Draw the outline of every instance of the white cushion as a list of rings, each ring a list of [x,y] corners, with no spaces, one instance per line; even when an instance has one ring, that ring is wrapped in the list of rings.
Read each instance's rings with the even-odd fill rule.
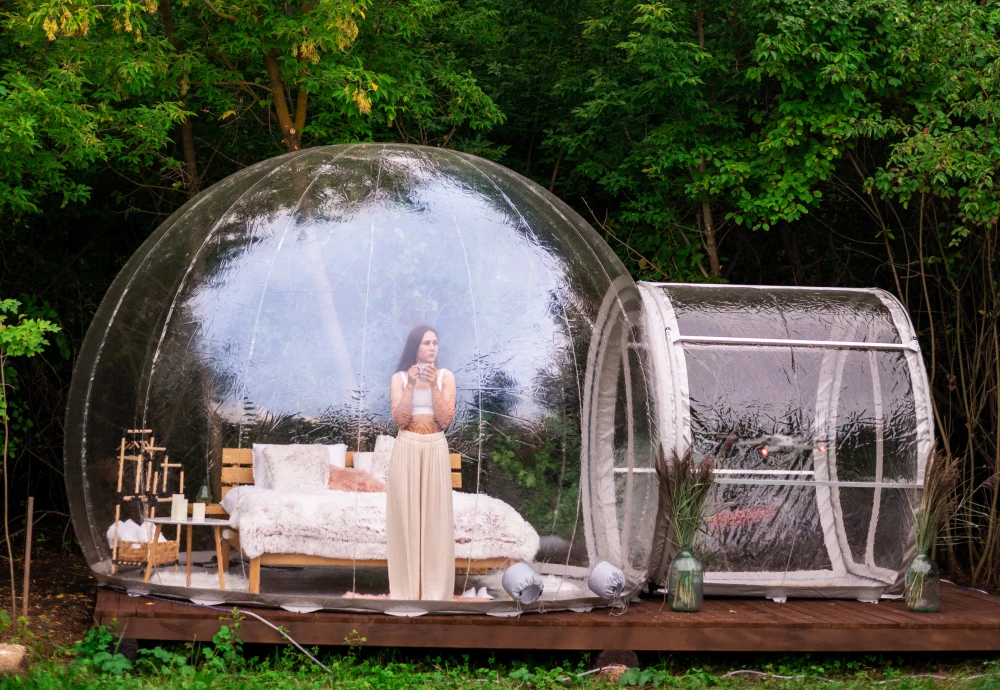
[[[263,457],[271,489],[281,492],[302,493],[309,493],[329,491],[329,453],[324,445],[289,445],[287,446],[271,446],[263,448]]]
[[[263,452],[265,448],[271,447],[272,444],[259,444],[255,443],[252,447],[252,464],[254,483],[257,487],[264,489],[270,489],[271,487],[266,466],[263,459]]]
[[[377,437],[373,457],[371,472],[372,475],[384,483],[388,482],[389,465],[395,440],[393,436],[381,435]]]
[[[253,485],[242,485],[236,486],[229,490],[226,495],[221,501],[220,504],[225,511],[231,515],[235,514],[241,497],[253,492],[266,490],[258,484]]]
[[[353,465],[355,470],[366,472],[374,476],[372,470],[374,453],[370,452],[356,452],[353,456]]]
[[[272,488],[266,465],[263,461],[263,449],[274,446],[286,448],[286,444],[263,444],[255,443],[252,447],[252,463],[254,479],[254,485],[263,489],[268,489]],[[329,464],[338,467],[346,467],[345,453],[346,449],[346,444],[326,445],[329,457]]]
[[[346,444],[336,444],[326,446],[329,454],[329,462],[332,467],[346,468]]]

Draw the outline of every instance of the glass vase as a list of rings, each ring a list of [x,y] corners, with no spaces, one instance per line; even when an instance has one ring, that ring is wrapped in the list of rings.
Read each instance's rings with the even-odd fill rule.
[[[682,548],[671,562],[668,574],[668,598],[672,610],[683,612],[695,612],[701,609],[703,598],[704,569],[702,564],[694,555],[690,548]]]
[[[905,573],[905,598],[908,608],[915,612],[936,612],[940,605],[940,576],[938,568],[933,559],[925,552],[920,552],[912,559]]]

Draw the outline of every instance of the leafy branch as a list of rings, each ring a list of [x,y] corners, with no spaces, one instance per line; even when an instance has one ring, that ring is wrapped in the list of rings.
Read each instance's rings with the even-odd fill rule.
[[[13,552],[10,537],[9,512],[9,474],[10,428],[8,390],[8,378],[13,375],[13,370],[8,368],[8,360],[12,357],[31,357],[41,352],[47,343],[46,334],[59,332],[60,328],[48,320],[26,318],[18,313],[21,304],[16,299],[0,300],[0,420],[3,426],[3,439],[2,458],[4,490],[3,514],[4,520],[4,532],[10,573],[12,606],[13,611],[17,611],[16,586]]]

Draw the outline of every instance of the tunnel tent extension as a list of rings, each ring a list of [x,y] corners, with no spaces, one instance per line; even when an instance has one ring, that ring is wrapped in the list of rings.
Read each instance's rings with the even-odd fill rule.
[[[141,245],[109,289],[83,342],[69,398],[65,452],[67,490],[78,541],[98,580],[130,591],[204,601],[405,613],[515,610],[499,586],[504,564],[526,559],[544,578],[544,594],[534,609],[584,607],[602,603],[587,588],[587,573],[600,560],[608,560],[627,573],[626,597],[644,585],[656,500],[649,465],[657,433],[648,402],[639,292],[616,255],[586,222],[548,191],[497,164],[455,151],[417,146],[360,144],[312,148],[268,160],[235,173],[187,202]],[[348,446],[342,462],[384,473],[393,432],[388,388],[407,334],[417,323],[434,327],[440,338],[439,362],[455,374],[457,388],[456,418],[447,435],[454,462],[457,592],[489,593],[493,601],[394,602],[374,597],[388,591],[384,563],[384,493],[315,488],[299,495],[268,489],[253,449],[265,445]],[[172,493],[192,499],[205,484],[234,523],[217,553],[231,565],[220,590],[210,530],[195,530],[193,583],[167,559],[149,569],[112,561],[114,524],[169,514]],[[145,432],[174,467],[166,480],[151,460],[141,483],[123,456],[140,457],[143,450],[120,446],[127,431]],[[587,495],[585,466],[612,482]],[[605,418],[592,430],[592,400],[600,399]],[[589,511],[614,519],[593,521]]]
[[[894,585],[907,561],[913,513],[923,481],[925,461],[933,445],[933,418],[927,377],[914,330],[902,305],[891,294],[878,290],[663,284],[638,283],[648,334],[655,415],[664,447],[717,456],[716,486],[710,499],[708,528],[698,546],[706,561],[706,592],[735,595],[853,597],[873,600]],[[651,563],[651,572],[661,578],[664,562]]]

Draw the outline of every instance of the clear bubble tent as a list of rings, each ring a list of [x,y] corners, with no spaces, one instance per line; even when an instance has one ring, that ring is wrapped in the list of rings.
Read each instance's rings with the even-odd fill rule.
[[[635,283],[602,238],[569,207],[536,184],[494,163],[450,150],[398,145],[360,144],[312,148],[265,161],[226,178],[179,209],[140,247],[108,290],[81,348],[70,395],[65,453],[67,488],[78,541],[99,582],[126,589],[205,602],[411,613],[577,609],[605,603],[587,588],[588,573],[605,560],[625,572],[625,600],[661,578],[669,555],[654,469],[657,447],[719,456],[707,524],[698,546],[706,563],[706,592],[876,597],[894,584],[906,558],[914,504],[933,437],[926,376],[913,330],[901,304],[878,290],[761,288]],[[348,447],[355,468],[378,476],[395,430],[389,404],[390,382],[408,331],[427,323],[439,337],[438,363],[455,374],[456,416],[446,433],[453,466],[457,598],[452,602],[402,602],[386,599],[385,492],[313,487],[289,493],[266,487],[256,459],[262,445]],[[214,545],[211,530],[195,529],[192,556],[183,554],[181,528],[163,526],[163,560],[125,555],[124,521],[170,515],[170,495],[211,493],[214,516],[228,521]],[[544,593],[533,605],[518,607],[499,587],[504,565],[527,561],[543,577]],[[142,437],[150,450],[127,450],[126,440]]]

